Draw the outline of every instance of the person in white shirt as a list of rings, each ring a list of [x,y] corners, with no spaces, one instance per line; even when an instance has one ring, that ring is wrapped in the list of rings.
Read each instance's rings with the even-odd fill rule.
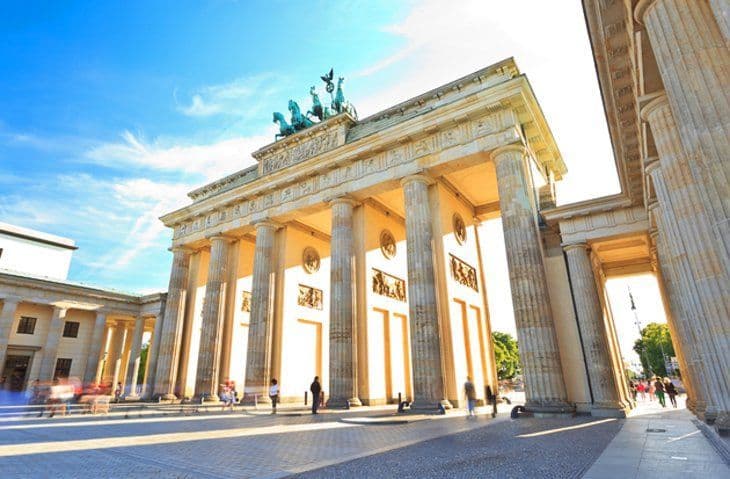
[[[276,414],[276,410],[277,404],[279,397],[279,387],[278,382],[275,378],[271,380],[271,385],[269,391],[269,395],[271,400],[272,406],[272,414]]]

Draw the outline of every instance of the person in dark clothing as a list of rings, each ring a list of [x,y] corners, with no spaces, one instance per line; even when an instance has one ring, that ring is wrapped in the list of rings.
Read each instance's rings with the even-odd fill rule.
[[[655,393],[662,407],[666,407],[665,398],[665,391],[664,384],[661,378],[654,378],[656,379],[654,383],[655,389]]]
[[[319,381],[319,377],[315,376],[313,381],[310,386],[310,391],[312,394],[312,414],[317,414],[317,410],[319,406],[320,400],[320,394],[322,389]]]
[[[676,397],[678,393],[674,385],[669,378],[664,378],[663,383],[664,381],[664,389],[666,393],[669,397],[671,403],[674,408],[677,408],[677,404]]]

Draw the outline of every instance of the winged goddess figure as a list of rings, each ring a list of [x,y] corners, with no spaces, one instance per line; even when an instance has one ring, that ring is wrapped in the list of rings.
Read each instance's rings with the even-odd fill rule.
[[[320,77],[326,84],[326,90],[331,96],[335,89],[335,86],[332,80],[333,80],[334,76],[333,69],[332,67],[328,74],[326,74]]]

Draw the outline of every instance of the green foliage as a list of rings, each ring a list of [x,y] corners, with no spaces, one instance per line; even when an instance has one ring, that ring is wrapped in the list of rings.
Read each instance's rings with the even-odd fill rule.
[[[518,345],[517,341],[509,334],[494,331],[492,334],[492,340],[494,347],[498,376],[499,379],[511,379],[520,373],[520,369]]]
[[[150,343],[146,343],[142,345],[140,353],[140,364],[138,372],[137,381],[138,386],[144,384],[145,373],[147,364],[147,358],[148,356]]]
[[[651,323],[642,329],[641,334],[641,338],[636,340],[633,349],[639,356],[641,361],[645,376],[649,377],[653,375],[662,376],[668,376],[665,365],[664,356],[670,358],[675,355],[668,326],[660,323]]]

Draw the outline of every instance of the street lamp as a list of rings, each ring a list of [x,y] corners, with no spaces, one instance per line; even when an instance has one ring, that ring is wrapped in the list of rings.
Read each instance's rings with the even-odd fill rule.
[[[651,365],[646,357],[646,346],[643,341],[643,337],[642,333],[641,322],[638,316],[637,310],[633,296],[629,285],[627,288],[631,306],[631,310],[634,316],[634,322],[637,327],[639,333],[639,337],[642,339],[641,356],[648,370],[648,373],[653,374],[653,372],[651,369]]]

